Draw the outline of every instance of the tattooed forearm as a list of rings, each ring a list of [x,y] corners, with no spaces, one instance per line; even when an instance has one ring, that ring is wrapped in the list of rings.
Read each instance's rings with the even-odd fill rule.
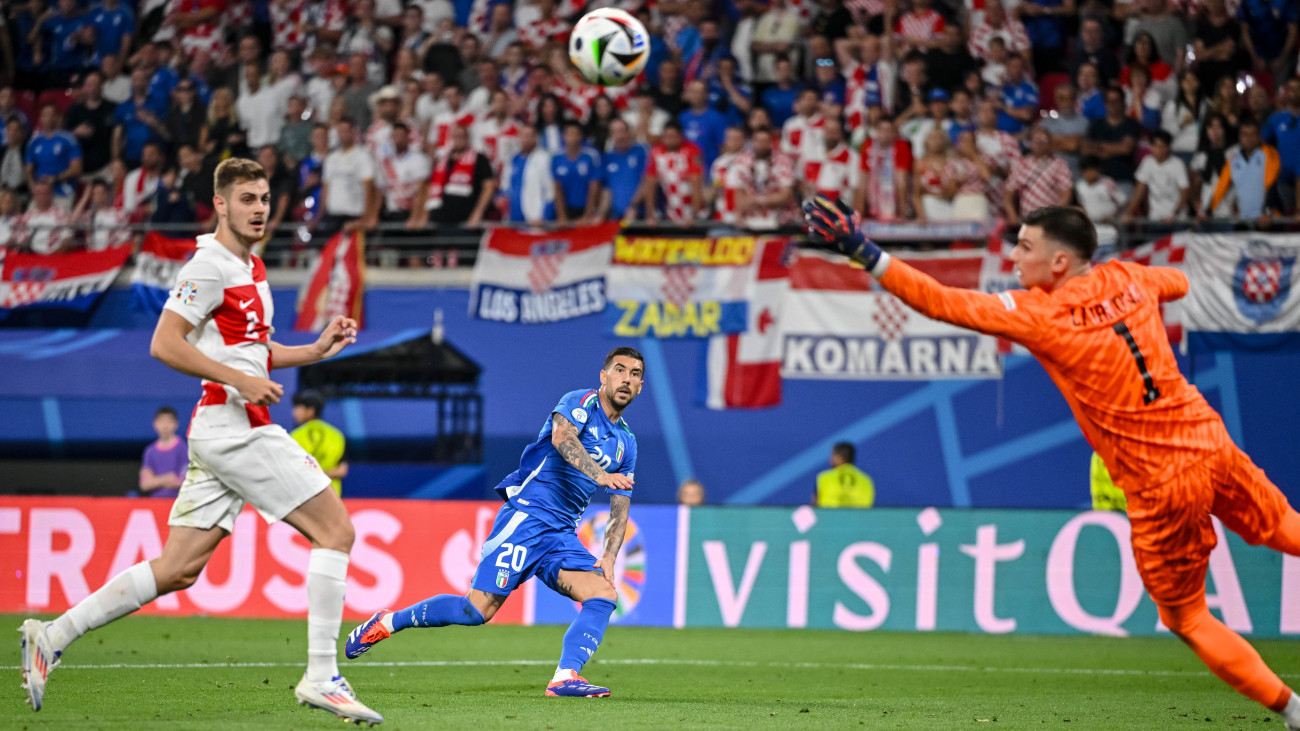
[[[562,457],[570,464],[587,476],[598,483],[606,473],[599,467],[582,446],[579,439],[577,428],[563,416],[559,414],[553,414],[553,445]]]
[[[611,495],[610,508],[610,514],[606,526],[606,535],[604,549],[604,556],[617,556],[623,542],[628,519],[630,504],[630,498],[625,495]]]

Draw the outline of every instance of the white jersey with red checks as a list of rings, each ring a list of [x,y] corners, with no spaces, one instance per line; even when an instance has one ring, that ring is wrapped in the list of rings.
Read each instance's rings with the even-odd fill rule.
[[[978,150],[993,167],[1009,171],[1021,157],[1020,147],[1015,138],[1008,133],[997,130],[990,131],[980,130],[976,132],[976,145]],[[1005,204],[1004,193],[1006,186],[1005,178],[996,174],[988,181],[987,194],[991,215],[1000,218],[1005,216]]]
[[[456,126],[472,127],[475,121],[476,115],[472,112],[462,107],[459,111],[454,112],[448,109],[441,110],[432,117],[429,127],[427,142],[432,145],[438,150],[449,148],[451,144],[451,130]]]
[[[567,41],[568,35],[571,28],[570,24],[560,19],[547,20],[539,19],[519,30],[519,39],[527,46],[535,50],[540,49],[552,40],[560,40]]]
[[[849,201],[860,180],[860,162],[858,154],[842,142],[829,152],[823,148],[819,154],[802,158],[799,165],[800,179],[806,195],[817,194],[833,200],[839,198]]]
[[[252,0],[228,0],[227,9],[224,16],[226,27],[241,30],[252,26],[254,19],[254,9]]]
[[[703,174],[702,156],[698,148],[690,142],[685,142],[675,151],[671,151],[661,144],[652,147],[645,175],[655,177],[665,200],[665,215],[670,221],[682,223],[692,222],[692,206],[700,202],[693,199],[691,181]]]
[[[742,189],[741,178],[734,163],[741,153],[725,153],[716,158],[710,167],[709,184],[714,190],[714,219],[727,224],[735,224],[737,220],[737,193]]]
[[[519,151],[518,137],[521,124],[509,116],[501,120],[490,116],[477,119],[471,128],[471,145],[477,150],[488,157],[496,174],[500,176],[504,164],[513,158]]]
[[[419,185],[430,178],[432,167],[430,159],[424,154],[413,147],[409,147],[404,154],[400,154],[394,149],[389,149],[385,155],[375,157],[379,173],[376,182],[377,186],[384,192],[386,209],[393,212],[413,210],[414,197]]]
[[[814,156],[818,154],[818,150],[824,149],[824,129],[825,121],[819,113],[809,117],[796,115],[787,120],[782,127],[781,142],[781,151],[795,160],[805,156]]]
[[[309,0],[274,0],[269,7],[269,12],[273,35],[273,47],[277,50],[294,51],[303,48],[307,40],[300,27],[304,20],[304,7]]]
[[[1019,212],[1022,216],[1041,208],[1060,204],[1060,198],[1071,191],[1074,182],[1067,163],[1060,157],[1050,154],[1040,158],[1030,156],[1021,158],[1013,164],[1007,180],[1007,188],[1019,192]]]
[[[877,145],[875,139],[867,139],[859,159],[859,170],[865,181],[867,210],[871,217],[880,220],[894,220],[902,217],[906,211],[898,211],[898,192],[905,187],[906,177],[913,169],[912,147],[905,140],[896,138],[891,145]]]
[[[25,232],[25,245],[33,254],[52,254],[71,239],[72,231],[66,227],[71,223],[71,215],[56,204],[45,210],[37,210],[34,206],[20,217],[19,228]]]
[[[366,131],[364,138],[364,142],[370,152],[373,159],[377,160],[384,156],[394,154],[393,135],[394,124],[381,119],[376,119]],[[418,124],[413,120],[398,120],[406,124],[408,130],[415,132],[413,136],[418,139]]]
[[[181,45],[182,54],[188,56],[201,50],[214,57],[219,55],[224,45],[223,32],[227,7],[227,0],[169,0],[164,17],[164,24],[176,29]],[[214,8],[218,12],[214,21],[197,25],[186,29],[175,28],[175,20],[178,15],[198,12]]]
[[[1003,39],[1008,55],[1017,55],[1031,47],[1030,41],[1023,23],[1013,18],[1007,17],[1001,28],[994,29],[984,20],[973,25],[968,42],[968,50],[972,56],[986,62],[991,61],[988,47],[991,40],[996,37]]]
[[[301,8],[301,16],[304,23],[320,31],[342,32],[345,27],[348,15],[345,0],[323,0],[319,2],[308,2]],[[318,46],[318,34],[314,31],[302,39],[304,53],[310,53]]]
[[[895,36],[902,45],[902,52],[905,53],[912,48],[904,39],[909,38],[931,41],[940,39],[945,28],[945,22],[942,16],[932,8],[923,12],[911,11],[899,18],[895,26]]]
[[[585,122],[590,114],[596,98],[602,95],[603,89],[585,81],[574,72],[555,79],[552,91],[560,100],[569,116],[581,121]]]
[[[766,158],[759,158],[750,151],[740,153],[733,164],[743,189],[753,196],[769,195],[785,188],[792,188],[795,182],[795,166],[792,158],[774,149]],[[794,209],[792,204],[778,207],[765,207],[749,209],[741,214],[741,224],[753,228],[772,228],[794,221]]]
[[[885,0],[847,0],[844,4],[846,8],[850,11],[855,23],[864,24],[869,17],[883,15],[886,9],[886,4]]]
[[[179,271],[175,288],[170,292],[164,308],[181,316],[194,327],[186,339],[208,358],[246,374],[260,378],[268,378],[271,358],[270,340],[273,303],[262,260],[255,255],[246,263],[224,246],[211,234],[198,236],[196,253]],[[202,384],[202,396],[195,408],[188,433],[189,440],[238,436],[253,428],[272,424],[267,407],[252,405],[233,387],[205,380]]]

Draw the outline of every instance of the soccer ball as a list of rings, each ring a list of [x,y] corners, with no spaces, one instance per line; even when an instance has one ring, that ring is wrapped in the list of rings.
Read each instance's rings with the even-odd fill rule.
[[[587,81],[599,86],[621,86],[635,79],[645,67],[649,53],[649,37],[642,23],[625,11],[613,8],[604,8],[591,11],[582,17],[572,29],[569,41],[570,59]]]

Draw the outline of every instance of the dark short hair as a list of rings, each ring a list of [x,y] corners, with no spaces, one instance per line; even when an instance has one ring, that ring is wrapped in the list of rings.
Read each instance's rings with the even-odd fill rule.
[[[1150,133],[1150,141],[1153,143],[1158,141],[1168,145],[1172,145],[1172,137],[1170,133],[1164,129],[1160,129]]]
[[[852,464],[855,462],[856,452],[854,445],[848,442],[839,442],[832,446],[832,455],[839,457],[844,463]]]
[[[1080,169],[1083,170],[1095,169],[1100,170],[1102,166],[1102,162],[1099,156],[1092,155],[1081,157],[1080,164]]]
[[[410,131],[409,126],[405,122],[399,121],[392,124],[393,132],[400,130],[408,132]]]
[[[1042,228],[1044,237],[1070,249],[1078,254],[1086,261],[1090,261],[1097,250],[1097,237],[1094,225],[1082,209],[1068,206],[1048,206],[1033,211],[1022,218],[1022,226],[1036,226]]]
[[[178,420],[177,410],[170,406],[162,406],[156,410],[154,417],[155,418],[166,415]]]
[[[1259,122],[1253,119],[1242,119],[1238,128],[1238,132],[1245,127],[1251,127],[1256,129],[1257,131],[1261,130],[1261,126]],[[1168,133],[1161,130],[1164,134],[1168,135]]]
[[[665,132],[671,128],[680,134],[684,133],[682,126],[679,121],[670,119],[669,121],[665,122],[663,129]]]
[[[566,119],[562,125],[562,130],[566,131],[570,128],[576,128],[580,134],[583,132],[583,127],[581,123],[573,119]]]
[[[317,417],[321,417],[325,405],[325,401],[323,397],[318,391],[312,390],[304,390],[296,393],[293,397],[292,402],[294,406],[303,406],[312,409]]]
[[[622,356],[631,358],[642,363],[643,373],[645,362],[644,358],[638,350],[629,346],[621,346],[615,348],[608,353],[603,362],[602,370],[608,369],[613,362],[615,358]]]

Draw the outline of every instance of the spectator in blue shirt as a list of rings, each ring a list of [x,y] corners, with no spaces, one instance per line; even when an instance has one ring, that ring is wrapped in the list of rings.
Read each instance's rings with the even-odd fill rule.
[[[1024,60],[1015,54],[1006,59],[1006,77],[999,96],[1000,106],[998,117],[998,129],[1013,135],[1018,135],[1037,117],[1039,109],[1039,94],[1037,86],[1024,74]]]
[[[652,86],[658,86],[660,79],[659,69],[662,63],[670,58],[671,53],[657,25],[652,21],[649,4],[642,4],[634,15],[640,21],[647,30],[649,37],[649,55],[645,71],[645,82]]]
[[[145,68],[151,71],[148,89],[148,97],[150,106],[165,111],[171,104],[172,91],[179,82],[179,75],[171,66],[174,49],[172,45],[167,43],[155,43],[142,50],[142,54],[146,60]],[[244,89],[240,93],[247,93]]]
[[[116,55],[120,58],[129,58],[132,39],[136,24],[134,12],[119,0],[103,0],[100,4],[94,7],[87,17],[89,24],[96,30],[96,38],[91,63],[98,66],[105,55]]]
[[[709,106],[722,113],[729,126],[741,126],[753,104],[753,94],[751,88],[740,78],[735,58],[726,55],[718,61],[718,73],[708,81]]]
[[[818,92],[820,101],[833,103],[843,107],[846,102],[846,83],[834,60],[830,58],[819,58],[814,60],[814,75],[809,87]]]
[[[762,93],[760,104],[767,112],[774,128],[780,129],[784,124],[794,113],[793,106],[802,87],[795,80],[792,64],[787,57],[781,56],[776,60],[774,69],[776,82]]]
[[[508,200],[508,221],[534,225],[555,219],[555,186],[551,172],[552,155],[539,145],[537,130],[527,125],[519,127],[518,138],[520,150],[504,167],[503,174],[505,193]]]
[[[600,195],[600,182],[602,173],[597,155],[583,145],[584,139],[581,126],[577,121],[566,121],[563,128],[564,147],[562,151],[551,159],[551,171],[556,187],[556,219],[561,224],[572,223],[580,225],[594,221],[596,209]]]
[[[162,118],[167,108],[155,106],[149,96],[149,72],[141,66],[132,71],[132,94],[128,99],[117,106],[114,115],[115,128],[113,138],[114,158],[124,160],[130,168],[138,167],[144,144],[150,141],[161,142],[163,138],[159,130],[163,128]]]
[[[1237,15],[1243,24],[1242,39],[1256,71],[1268,70],[1277,78],[1282,78],[1288,74],[1287,62],[1293,61],[1300,18],[1300,4],[1293,0],[1243,0]]]
[[[28,144],[25,156],[26,166],[25,173],[29,189],[35,189],[35,182],[47,182],[53,185],[53,193],[60,203],[66,202],[69,209],[75,192],[71,182],[82,173],[82,155],[79,143],[72,134],[60,128],[61,116],[57,105],[47,104],[41,108],[39,120],[40,127],[33,135]]]
[[[622,119],[616,119],[609,124],[611,147],[602,157],[604,189],[599,219],[627,220],[635,219],[637,212],[633,203],[640,189],[650,152],[644,145],[635,142],[630,126]]]
[[[688,83],[685,88],[684,99],[689,106],[678,115],[684,136],[701,150],[704,165],[707,170],[716,157],[721,146],[727,125],[727,121],[723,115],[708,105],[708,96],[706,84],[699,79]]]
[[[89,54],[91,35],[83,31],[87,28],[87,21],[80,13],[77,0],[59,0],[57,13],[46,13],[38,23],[38,29],[31,32],[45,38],[45,44],[36,46],[35,51],[43,55],[46,47],[49,51],[47,75],[44,83],[49,87],[68,87],[78,73],[89,64]]]
[[[1015,11],[1024,25],[1032,47],[1034,68],[1039,75],[1065,71],[1066,19],[1076,14],[1075,0],[1025,0],[1016,7]]]
[[[1280,173],[1278,183],[1278,189],[1285,208],[1290,208],[1293,203],[1299,201],[1297,178],[1300,173],[1300,74],[1288,80],[1279,99],[1284,105],[1271,115],[1263,125],[1262,132],[1263,140],[1276,149],[1280,158]]]

